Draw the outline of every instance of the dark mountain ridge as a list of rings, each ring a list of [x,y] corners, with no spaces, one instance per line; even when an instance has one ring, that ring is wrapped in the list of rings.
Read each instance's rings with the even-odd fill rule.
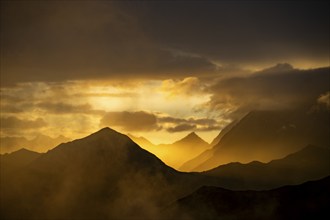
[[[233,191],[217,187],[207,186],[203,186],[193,193],[179,200],[167,209],[170,218],[174,217],[178,219],[205,220],[228,219],[314,219],[328,219],[330,215],[328,211],[328,207],[330,200],[330,175],[320,180],[307,182],[303,184],[294,186],[286,186],[271,190],[265,191]]]

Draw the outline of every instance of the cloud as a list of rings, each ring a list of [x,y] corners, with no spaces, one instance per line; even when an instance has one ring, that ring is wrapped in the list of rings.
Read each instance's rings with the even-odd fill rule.
[[[188,77],[181,80],[175,80],[171,79],[165,80],[162,83],[161,87],[161,91],[169,95],[167,97],[184,96],[199,95],[204,93],[204,89],[205,87],[200,81],[197,77]]]
[[[85,114],[103,114],[104,112],[105,111],[96,110],[92,109],[91,105],[87,104],[83,104],[79,105],[79,104],[74,105],[66,103],[58,102],[54,103],[50,102],[41,102],[35,105],[39,108],[43,110],[44,110],[48,113],[55,114],[78,114],[76,113]]]
[[[149,9],[144,21],[147,32],[160,43],[187,53],[202,55],[222,64],[237,64],[255,66],[286,61],[290,62],[295,61],[300,64],[297,60],[315,62],[321,60],[328,65],[328,52],[327,48],[329,35],[328,3],[324,2],[305,2],[297,7],[297,4],[282,1],[272,2],[236,2],[196,1],[189,4],[182,2],[165,3],[161,2],[143,5]],[[307,29],[309,34],[305,33]]]
[[[109,112],[104,115],[100,121],[100,125],[101,127],[108,126],[112,127],[113,126],[117,126],[122,128],[127,131],[148,131],[155,130],[159,129],[156,116],[154,114],[142,111],[134,112],[130,112],[125,111],[121,112]]]
[[[167,116],[165,117],[158,117],[158,122],[163,126],[161,127],[166,128],[167,131],[172,133],[176,132],[189,131],[207,131],[220,130],[226,123],[223,124],[219,122],[214,119],[206,118],[196,118],[198,119],[192,118],[186,118],[188,119],[182,118],[178,118]]]
[[[215,66],[204,57],[177,56],[152,40],[143,30],[143,24],[139,24],[140,19],[126,8],[119,7],[116,2],[88,1],[79,3],[73,2],[25,2],[13,3],[9,2],[3,5],[2,10],[6,13],[1,13],[1,28],[4,33],[1,44],[3,52],[1,58],[2,85],[9,85],[16,82],[37,81],[58,81],[82,79],[122,79],[127,77],[134,78],[144,78],[148,77],[155,78],[168,76],[187,75],[202,71],[213,71]]]
[[[197,118],[199,119],[191,118],[177,118],[169,116],[161,116],[159,113],[157,114],[142,111],[132,112],[125,111],[121,112],[108,112],[101,118],[100,123],[100,127],[108,126],[111,127],[115,126],[120,127],[126,131],[147,131],[160,130],[162,129],[172,133],[174,132],[189,131],[206,131],[219,130],[227,123],[221,123],[213,119],[203,118]]]
[[[329,110],[330,108],[330,91],[327,91],[329,92],[323,94],[320,96],[319,97],[317,100],[318,103],[321,104],[325,105]]]
[[[130,2],[106,1],[42,1],[14,2],[10,1],[1,3],[1,72],[1,84],[7,86],[17,82],[81,80],[88,79],[113,79],[140,78],[157,79],[180,78],[190,76],[202,77],[217,73],[223,66],[238,65],[245,67],[256,67],[278,62],[297,62],[295,64],[328,65],[328,46],[329,32],[328,5],[324,2],[312,1],[298,5],[286,2],[259,3],[243,2],[195,2],[187,4],[186,2]]]
[[[47,124],[42,118],[38,118],[34,120],[26,120],[20,119],[12,116],[10,117],[1,117],[1,128],[6,130],[9,129],[17,129],[21,130],[28,129],[36,129],[45,127]]]
[[[329,83],[330,77],[329,68],[319,68],[321,69],[303,70],[294,69],[294,70],[276,73],[277,72],[271,73],[262,72],[245,77],[238,77],[221,80],[219,81],[209,88],[209,90],[212,94],[210,102],[205,106],[210,109],[218,111],[222,116],[239,117],[252,110],[271,110],[293,108],[304,106],[311,106],[319,96],[329,90]]]
[[[167,131],[172,133],[173,132],[191,131],[196,129],[196,125],[186,124],[180,124],[174,127],[171,127],[167,128]]]

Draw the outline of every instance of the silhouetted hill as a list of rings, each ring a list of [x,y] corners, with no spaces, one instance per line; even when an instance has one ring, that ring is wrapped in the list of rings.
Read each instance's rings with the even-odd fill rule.
[[[273,159],[280,158],[298,150],[309,144],[319,146],[330,147],[329,132],[330,134],[330,122],[329,111],[315,111],[313,112],[305,110],[285,110],[281,111],[254,111],[250,113],[243,118],[222,137],[219,143],[212,148],[212,152],[208,153],[211,156],[192,170],[197,171],[201,171],[210,169],[219,165],[237,161],[238,162],[247,163],[256,160],[263,162],[267,162]]]
[[[28,150],[24,148],[23,148],[19,150],[11,153],[7,153],[3,155],[0,155],[1,173],[2,174],[9,172],[15,172],[15,170],[23,168],[39,157],[39,156],[43,154]]]
[[[289,155],[281,159],[275,160],[268,163],[263,163],[255,161],[247,164],[242,164],[237,162],[219,166],[220,167],[201,173],[205,175],[217,177],[223,180],[221,186],[230,189],[258,189],[256,190],[265,189],[269,189],[290,184],[300,184],[309,180],[315,180],[330,175],[330,149],[328,148],[312,146],[310,145],[295,153]]]
[[[29,150],[40,152],[45,152],[48,150],[53,148],[59,144],[62,143],[69,141],[69,139],[63,136],[58,136],[57,138],[53,138],[45,135],[39,134],[34,138],[30,140],[29,140],[24,137],[1,137],[0,142],[1,140],[1,145],[0,152],[3,153],[8,153],[16,151],[24,147],[25,148]]]
[[[285,186],[277,189],[266,191],[232,191],[217,187],[203,186],[195,192],[179,200],[167,209],[169,219],[173,218],[178,219],[200,220],[233,219],[328,219],[330,215],[328,208],[330,200],[330,176],[317,181],[308,182],[301,185],[293,186]]]

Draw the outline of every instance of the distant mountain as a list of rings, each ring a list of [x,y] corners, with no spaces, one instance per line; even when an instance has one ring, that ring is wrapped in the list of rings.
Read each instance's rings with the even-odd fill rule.
[[[42,154],[28,150],[24,148],[23,148],[19,150],[8,154],[0,155],[1,173],[1,175],[11,172],[15,172],[15,170],[22,169],[36,159]]]
[[[210,145],[212,146],[210,147],[212,147],[218,144],[223,136],[233,128],[238,122],[238,120],[235,120],[233,121],[226,126],[226,127],[221,130],[221,132],[217,135],[218,136],[214,138]]]
[[[154,148],[156,149],[150,152],[154,153],[156,155],[168,165],[175,168],[180,170],[181,165],[188,160],[198,155],[202,152],[210,148],[210,145],[201,138],[194,132],[192,132],[182,139],[173,143],[174,144],[164,144],[158,145]]]
[[[247,164],[242,164],[237,162],[219,166],[219,167],[213,169],[202,173],[204,175],[211,176],[219,178],[220,184],[223,187],[236,190],[249,189],[253,189],[257,190],[264,189],[269,189],[289,184],[295,185],[300,184],[309,180],[315,180],[330,175],[330,148],[318,147],[310,145],[295,153],[291,154],[281,159],[275,160],[268,163],[263,163],[255,161]]]
[[[189,160],[182,164],[183,165],[179,167],[179,170],[188,172],[190,171],[194,171],[194,167],[195,168],[200,164],[201,164],[207,160],[212,157],[213,153],[212,149],[207,149],[200,154],[190,160]],[[210,148],[213,147],[218,144],[225,134],[231,130],[238,122],[238,120],[235,120],[229,124],[223,129],[221,131],[213,141],[211,142],[210,147]]]
[[[206,186],[202,187],[195,192],[179,200],[167,208],[168,218],[181,220],[185,219],[194,220],[240,219],[300,219],[330,219],[329,207],[330,201],[330,176],[317,181],[308,182],[301,185],[293,186],[285,186],[277,189],[266,191],[232,191],[217,187]]]
[[[146,150],[154,154],[164,162],[168,165],[178,170],[185,171],[187,170],[180,168],[183,163],[188,160],[196,156],[211,146],[201,138],[193,131],[183,138],[171,144],[162,144],[156,145],[152,143],[144,137],[135,137],[134,135],[128,134],[128,135],[133,141]]]
[[[238,162],[247,163],[256,160],[263,162],[267,162],[273,159],[280,158],[299,150],[309,144],[319,146],[330,147],[330,141],[329,137],[330,131],[330,122],[329,111],[315,111],[313,112],[305,110],[283,110],[281,111],[255,111],[251,112],[244,117],[223,136],[218,144],[213,147],[211,151],[207,153],[209,158],[202,160],[195,159],[193,160],[201,163],[191,170],[196,171],[202,171],[210,169],[220,165],[232,162]]]
[[[150,141],[143,137],[137,137],[131,134],[127,134],[127,136],[131,139],[137,144],[144,149],[150,152],[152,152],[154,149],[156,145],[150,142]]]
[[[68,141],[71,140],[63,136],[59,136],[56,138],[52,138],[48,136],[40,134],[31,140],[29,140],[24,137],[1,137],[0,139],[1,143],[0,152],[3,153],[8,153],[16,151],[22,148],[25,148],[34,151],[41,152],[45,152],[48,150],[53,148],[61,143],[63,143]]]

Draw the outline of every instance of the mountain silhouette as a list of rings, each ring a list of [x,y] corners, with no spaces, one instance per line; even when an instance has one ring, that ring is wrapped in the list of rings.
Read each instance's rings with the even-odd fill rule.
[[[319,146],[330,147],[329,132],[330,134],[330,120],[328,111],[320,111],[312,112],[305,110],[260,111],[255,111],[251,112],[244,117],[223,136],[218,144],[213,147],[207,154],[208,158],[201,154],[199,157],[204,156],[204,160],[197,158],[193,158],[194,164],[186,163],[185,166],[190,167],[200,161],[201,163],[191,170],[196,171],[202,171],[210,169],[226,163],[235,162],[247,163],[255,160],[263,162],[268,162],[274,159],[283,157],[301,149],[309,144]]]
[[[300,184],[309,180],[316,180],[324,177],[330,175],[330,148],[318,147],[309,145],[301,150],[291,154],[281,159],[274,160],[268,163],[263,163],[256,161],[251,162],[247,164],[242,164],[237,162],[219,166],[219,167],[213,169],[202,173],[203,174],[220,178],[220,185],[225,188],[237,190],[248,189],[260,190],[263,189],[269,189],[290,184],[295,185]]]
[[[141,148],[128,137],[109,128],[105,128],[84,138],[61,144],[46,153],[37,156],[28,163],[12,172],[1,173],[0,198],[1,198],[0,219],[96,219],[118,219],[122,220],[133,219],[153,219],[168,220],[167,215],[162,211],[177,199],[188,195],[203,185],[214,186],[228,186],[234,188],[241,184],[240,179],[235,178],[236,174],[224,176],[216,170],[202,173],[186,173],[177,171],[167,165],[151,153]],[[178,142],[185,144],[199,139],[197,135],[193,133]],[[293,161],[306,163],[306,161],[290,159]],[[14,155],[15,154],[1,155],[0,157]],[[302,155],[311,155],[310,151]],[[27,150],[21,150],[25,154]]]
[[[8,174],[1,180],[1,197],[2,201],[1,212],[1,219],[92,219],[96,217],[100,219],[159,219],[160,208],[179,197],[191,192],[202,185],[202,181],[212,178],[195,174],[181,173],[166,165],[157,157],[140,147],[128,137],[109,128],[105,128],[84,138],[61,144],[48,152],[41,155],[19,171]]]
[[[330,176],[320,180],[308,182],[300,185],[292,186],[288,186],[266,191],[232,191],[217,187],[206,186],[202,187],[193,193],[179,200],[167,209],[169,219],[209,220],[222,219],[312,219],[328,219],[330,216],[328,209],[330,198]]]
[[[39,157],[39,156],[43,154],[28,150],[24,148],[23,148],[19,150],[11,153],[7,153],[3,155],[0,155],[1,173],[1,175],[6,175],[7,173],[14,172],[19,169],[23,168]]]
[[[24,147],[25,148],[29,150],[40,152],[45,152],[48,150],[53,148],[61,143],[63,143],[69,141],[69,139],[61,135],[55,138],[50,137],[42,134],[38,134],[37,136],[30,140],[29,140],[24,137],[1,137],[0,142],[1,140],[1,145],[0,152],[3,153],[8,153],[16,151]]]

